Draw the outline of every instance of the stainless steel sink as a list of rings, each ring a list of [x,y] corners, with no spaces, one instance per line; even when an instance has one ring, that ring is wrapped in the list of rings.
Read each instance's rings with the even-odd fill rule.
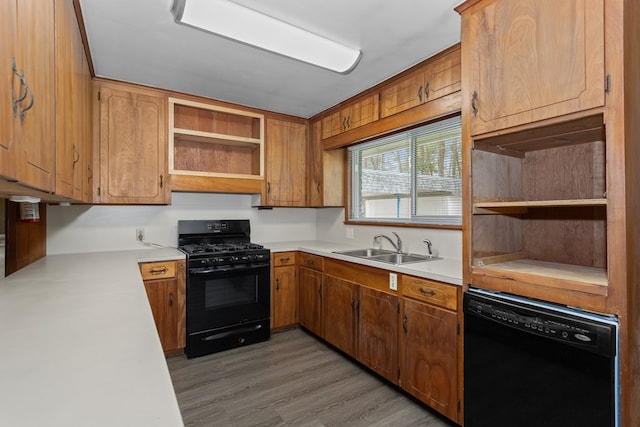
[[[369,259],[387,263],[396,264],[402,264],[434,260],[439,258],[433,256],[413,254],[401,253],[390,253],[392,254],[383,255],[372,257]]]
[[[415,254],[399,253],[388,250],[376,249],[368,248],[370,249],[362,249],[342,251],[336,251],[333,253],[362,258],[392,264],[402,264],[441,259],[433,256]]]
[[[382,255],[390,255],[396,253],[390,250],[376,249],[371,248],[367,249],[362,249],[342,251],[336,251],[333,253],[363,258],[369,258]]]

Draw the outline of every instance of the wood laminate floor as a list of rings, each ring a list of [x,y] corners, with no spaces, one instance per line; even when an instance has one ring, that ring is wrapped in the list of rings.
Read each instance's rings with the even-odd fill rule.
[[[448,427],[453,425],[428,410],[360,366],[300,329],[273,334],[269,341],[202,357],[191,359],[181,356],[170,358],[168,364],[181,411],[186,426],[368,426],[411,426]]]

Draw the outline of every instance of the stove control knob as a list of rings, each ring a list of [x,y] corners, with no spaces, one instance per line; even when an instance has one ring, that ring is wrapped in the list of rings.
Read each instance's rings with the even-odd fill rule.
[[[231,256],[230,258],[233,262],[237,262],[239,261],[239,257],[237,256]]]

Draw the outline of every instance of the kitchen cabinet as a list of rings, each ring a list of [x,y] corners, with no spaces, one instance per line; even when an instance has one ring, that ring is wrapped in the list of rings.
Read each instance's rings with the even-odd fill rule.
[[[0,84],[0,95],[3,100],[0,110],[0,175],[13,181],[47,192],[53,192],[55,187],[54,177],[55,169],[55,83],[54,4],[53,0],[38,1],[34,0],[17,1],[4,1],[0,11],[0,45],[2,53],[0,60],[0,65],[2,80]]]
[[[325,274],[323,280],[324,322],[324,339],[328,342],[352,357],[356,358],[357,314],[358,293],[359,287],[357,284],[340,278]]]
[[[321,120],[315,120],[310,123],[309,128],[309,145],[307,165],[308,171],[307,205],[311,207],[344,206],[344,185],[345,149],[323,150],[321,134]]]
[[[97,203],[138,204],[168,204],[170,197],[169,187],[166,182],[167,174],[167,130],[166,97],[159,91],[143,89],[131,85],[108,82],[101,82],[97,84],[99,116],[99,178],[97,192]]]
[[[393,79],[391,83],[383,87],[380,92],[380,117],[385,118],[447,95],[460,90],[461,85],[460,54],[460,46],[444,52],[421,64],[404,75]]]
[[[323,258],[318,256],[301,252],[299,255],[299,317],[300,325],[316,335],[324,338],[323,321]]]
[[[458,421],[458,361],[459,329],[457,312],[458,291],[456,287],[424,279],[403,275],[401,283],[403,293],[402,302],[402,331],[400,335],[400,349],[401,353],[400,370],[401,375],[400,384],[402,388],[421,401],[454,421]]]
[[[169,98],[169,172],[172,176],[171,185],[173,190],[188,191],[212,191],[250,193],[259,193],[264,179],[264,158],[265,154],[264,115],[254,111],[239,109],[216,103],[197,102],[189,99]]]
[[[307,150],[307,126],[305,120],[293,121],[271,118],[267,118],[266,125],[266,159],[267,163],[265,183],[262,196],[262,205],[271,206],[306,207],[306,172]]]
[[[376,93],[371,95],[367,95],[349,102],[342,106],[337,110],[323,116],[322,121],[322,140],[362,126],[378,120],[379,114],[379,95]]]
[[[65,0],[56,0],[55,28],[56,54],[56,106],[56,154],[55,191],[57,195],[91,203],[93,193],[88,172],[92,162],[92,135],[91,131],[92,107],[91,77],[74,9],[73,3]]]
[[[604,0],[571,0],[560,2],[552,0],[528,0],[524,1],[498,0],[476,2],[476,4],[462,9],[463,30],[462,43],[465,68],[465,86],[471,99],[469,119],[472,136],[602,106],[605,100]]]
[[[186,342],[186,313],[185,309],[186,295],[186,283],[185,260],[177,261],[146,262],[139,265],[156,326],[165,355],[169,356],[183,353]]]
[[[272,254],[272,263],[273,267],[272,276],[272,304],[271,329],[277,329],[295,326],[298,322],[298,286],[297,275],[296,252],[282,252]]]
[[[324,339],[394,384],[398,384],[398,355],[397,351],[398,339],[398,298],[395,292],[388,291],[388,271],[334,260],[326,259],[323,280],[324,322]]]

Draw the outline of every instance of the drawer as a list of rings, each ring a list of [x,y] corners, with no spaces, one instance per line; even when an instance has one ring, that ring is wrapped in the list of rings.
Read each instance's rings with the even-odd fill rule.
[[[160,262],[140,263],[139,265],[143,280],[150,280],[157,279],[172,278],[176,276],[176,261],[165,261],[164,262]]]
[[[296,252],[278,252],[272,253],[273,261],[273,267],[292,265],[296,265]]]
[[[453,285],[449,285],[420,278],[402,275],[402,292],[404,296],[420,300],[445,308],[452,310],[457,310],[457,288]]]
[[[299,253],[299,265],[302,266],[320,271],[324,270],[323,269],[323,257],[321,256],[305,253],[301,252],[303,253]]]

